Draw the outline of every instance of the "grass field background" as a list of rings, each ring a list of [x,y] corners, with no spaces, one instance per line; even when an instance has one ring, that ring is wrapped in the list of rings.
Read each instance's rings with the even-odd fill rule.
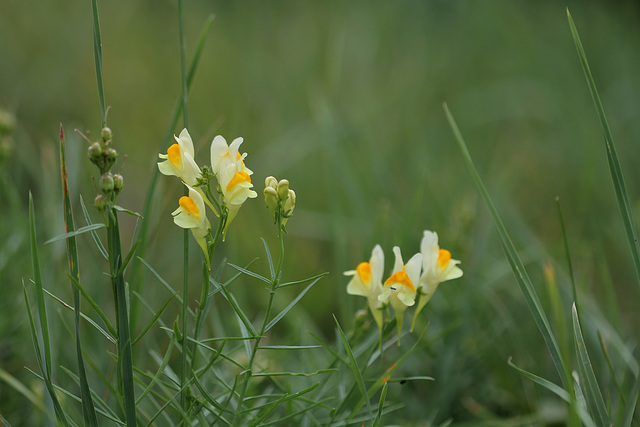
[[[365,301],[345,294],[347,279],[341,274],[367,258],[376,242],[382,244],[390,271],[393,245],[399,245],[407,258],[418,250],[423,229],[437,230],[441,245],[462,261],[463,278],[443,284],[423,313],[419,326],[430,325],[425,339],[403,368],[403,375],[433,375],[435,382],[394,383],[389,398],[406,406],[384,420],[389,425],[438,425],[450,419],[456,425],[563,425],[565,407],[552,393],[540,388],[506,364],[509,357],[520,367],[559,383],[548,352],[514,280],[486,208],[465,165],[441,107],[445,100],[456,118],[474,160],[526,266],[545,308],[551,310],[542,268],[553,266],[563,298],[565,314],[570,319],[571,296],[555,197],[561,203],[595,369],[606,387],[613,388],[594,331],[615,331],[637,357],[640,294],[611,181],[601,131],[567,22],[565,9],[568,5],[578,28],[612,129],[636,222],[639,210],[640,154],[640,7],[636,1],[538,2],[221,2],[187,1],[187,54],[190,58],[206,17],[216,15],[189,94],[189,127],[199,160],[206,161],[213,136],[242,137],[259,198],[245,203],[216,256],[244,266],[258,256],[252,268],[266,275],[262,237],[275,248],[275,233],[261,195],[265,175],[287,178],[299,197],[294,217],[289,221],[284,276],[287,281],[329,271],[269,337],[270,343],[309,343],[308,330],[335,341],[333,313],[347,326]],[[39,381],[23,367],[36,368],[21,286],[31,277],[27,206],[29,189],[34,193],[39,243],[63,233],[57,130],[61,122],[67,133],[69,178],[76,219],[82,225],[79,196],[92,206],[95,173],[86,160],[87,143],[73,129],[99,136],[100,116],[93,61],[90,2],[0,1],[0,108],[16,118],[10,134],[2,140],[0,166],[0,278],[0,367],[37,393],[44,393]],[[105,94],[116,148],[127,157],[121,170],[126,184],[118,204],[141,213],[172,109],[180,93],[178,18],[174,1],[101,2]],[[178,181],[160,176],[148,222],[150,231],[145,258],[177,290],[181,286],[182,233],[169,216],[183,190]],[[67,301],[71,300],[62,241],[39,247],[46,287]],[[109,285],[100,272],[107,268],[88,235],[80,236],[81,274],[96,299],[109,300]],[[24,410],[28,403],[5,382],[0,382],[0,414],[14,426],[39,425],[40,415]],[[50,300],[56,363],[72,365],[74,353],[56,310],[69,320],[71,315]],[[248,278],[233,290],[248,310],[261,311],[264,305],[263,285]],[[157,280],[138,266],[145,276],[141,293],[157,306],[165,297]],[[208,329],[215,335],[230,309],[220,304]],[[126,217],[122,225],[124,247],[132,240],[136,220]],[[282,309],[295,294],[285,289],[276,302]],[[135,357],[143,366],[149,354],[140,348]],[[169,320],[180,309],[177,303],[166,315]],[[160,343],[167,335],[155,330],[154,335]],[[199,258],[192,255],[197,280]]]

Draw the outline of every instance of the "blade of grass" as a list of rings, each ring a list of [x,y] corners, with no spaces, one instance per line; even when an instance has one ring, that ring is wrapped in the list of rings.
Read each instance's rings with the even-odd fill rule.
[[[168,306],[173,299],[172,295],[155,314],[151,320],[146,326],[143,330],[132,342],[132,346],[135,346],[138,341],[143,337],[156,322]]]
[[[337,319],[334,314],[334,320],[337,326],[337,329],[341,338],[343,345],[348,356],[350,362],[348,366],[351,370],[354,376],[359,389],[361,393],[362,397],[366,404],[368,412],[371,416],[372,410],[363,376],[362,375],[347,339]]]
[[[288,306],[275,316],[273,320],[266,325],[265,332],[269,330],[291,310],[297,303],[322,277],[318,277],[303,290]]]
[[[636,406],[640,393],[640,375],[637,375],[632,390],[629,396],[628,403],[625,410],[621,427],[630,427],[632,423],[634,416]]]
[[[590,411],[596,419],[598,425],[605,427],[610,425],[606,406],[597,382],[588,354],[582,333],[580,323],[575,304],[572,307],[572,315],[574,331],[574,340],[578,357],[578,365],[586,400]]]
[[[102,228],[106,227],[106,225],[101,223],[95,223],[97,224],[86,225],[88,226],[81,227],[76,231],[71,231],[61,235],[55,237],[45,242],[45,244],[48,244],[65,239],[70,240],[68,239],[74,238],[78,235],[91,231]]]
[[[383,412],[384,404],[386,399],[387,389],[387,383],[385,383],[383,387],[379,401],[377,413],[372,425],[372,427],[377,427],[380,423]]]
[[[84,288],[80,284],[76,278],[69,276],[74,287],[79,291],[82,296],[96,312],[102,320],[109,332],[113,337],[117,336],[117,332],[111,323],[106,315],[99,306],[92,298]]]
[[[102,73],[102,43],[98,11],[97,0],[92,0],[93,27],[94,45],[94,58],[97,82],[101,112],[101,121],[102,127],[106,127],[106,106],[104,96]]]
[[[499,214],[492,201],[472,160],[471,156],[455,121],[445,102],[443,107],[451,128],[460,147],[465,161],[489,210],[498,233],[501,243],[517,282],[523,294],[536,323],[551,354],[552,359],[565,388],[569,388],[572,384],[569,379],[570,371],[565,364],[559,347],[551,329],[547,318],[532,283],[501,219]]]
[[[608,350],[603,337],[598,329],[597,333],[602,352],[604,356],[608,366],[611,377],[612,378],[617,389],[621,399],[624,406],[626,406],[626,401],[622,387],[615,372]]]
[[[515,369],[524,376],[555,394],[568,403],[571,403],[571,397],[569,393],[561,387],[543,378],[522,369],[513,363],[511,357],[507,360],[508,365]],[[596,425],[589,414],[584,409],[582,406],[577,406],[576,408],[582,422],[588,427],[595,427]]]
[[[91,230],[90,233],[96,245],[103,256],[108,261],[108,255],[106,250],[95,230]],[[90,217],[82,196],[80,194],[80,202],[83,213],[84,219],[89,226],[93,224]]]
[[[612,178],[617,200],[635,267],[639,287],[640,285],[640,247],[638,241],[635,225],[633,219],[633,211],[630,205],[620,164],[613,139],[599,95],[579,36],[574,22],[568,9],[567,10],[567,16],[572,35],[589,89],[593,101],[599,118],[603,133],[610,173]]]

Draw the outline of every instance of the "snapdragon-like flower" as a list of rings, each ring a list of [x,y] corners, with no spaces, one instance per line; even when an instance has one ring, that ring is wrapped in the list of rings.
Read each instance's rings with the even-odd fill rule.
[[[222,170],[226,169],[230,164],[234,164],[238,161],[241,161],[239,170],[251,175],[254,173],[244,165],[244,159],[247,155],[247,153],[240,154],[239,148],[243,141],[241,137],[234,139],[230,145],[228,145],[224,137],[218,135],[213,139],[210,150],[211,156],[211,165],[213,174],[219,178]]]
[[[229,225],[236,215],[238,211],[247,198],[253,198],[257,197],[257,193],[250,189],[254,186],[251,182],[250,174],[244,169],[243,160],[246,155],[244,153],[237,161],[228,163],[224,161],[220,164],[224,166],[219,172],[218,179],[220,186],[220,190],[224,199],[224,203],[228,210],[228,214],[223,231],[223,241],[225,238]]]
[[[166,160],[158,163],[158,168],[162,174],[170,176],[177,176],[189,186],[195,186],[198,178],[202,174],[194,159],[194,146],[190,135],[185,127],[177,138],[174,134],[176,142],[167,149],[167,154],[159,154],[159,158]]]
[[[185,184],[189,190],[189,196],[182,196],[179,200],[179,206],[172,214],[175,224],[183,228],[190,229],[196,241],[202,249],[205,255],[208,267],[210,264],[209,256],[207,248],[206,237],[209,233],[210,225],[206,215],[204,200],[199,192],[195,189]]]
[[[382,278],[384,267],[384,254],[380,245],[376,245],[373,250],[369,262],[363,262],[358,265],[356,269],[344,272],[344,276],[353,276],[347,286],[347,293],[353,295],[358,295],[367,297],[369,310],[370,310],[380,330],[382,327],[383,321],[381,308],[383,304],[378,298],[383,289],[382,282]]]
[[[415,254],[405,265],[403,262],[400,248],[396,246],[392,249],[395,255],[395,262],[392,275],[385,281],[382,293],[378,297],[379,301],[384,302],[390,302],[395,311],[398,331],[398,344],[400,344],[404,313],[406,308],[415,304],[416,288],[420,275],[422,259],[422,253]]]
[[[452,259],[451,254],[448,250],[440,249],[438,242],[438,236],[436,232],[426,230],[421,241],[421,250],[423,266],[423,272],[420,278],[418,290],[420,294],[419,302],[413,318],[412,330],[415,324],[417,317],[422,309],[432,297],[441,282],[458,278],[463,275],[463,271],[456,265],[461,261]]]

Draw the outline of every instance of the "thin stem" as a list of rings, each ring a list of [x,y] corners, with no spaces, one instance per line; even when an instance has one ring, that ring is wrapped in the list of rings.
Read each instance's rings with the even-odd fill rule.
[[[97,82],[100,106],[101,108],[101,119],[102,127],[106,127],[106,105],[104,95],[102,72],[102,45],[101,34],[97,4],[97,0],[92,0],[93,25],[94,45],[94,58]]]
[[[134,393],[133,365],[129,323],[126,291],[124,277],[121,271],[122,257],[119,228],[116,209],[111,208],[108,217],[108,243],[109,261],[114,297],[118,335],[117,339],[118,361],[118,376],[124,399],[125,418],[127,427],[136,427],[136,401]]]
[[[242,408],[242,404],[246,393],[247,388],[252,376],[253,363],[254,363],[261,340],[269,320],[275,294],[279,284],[281,275],[284,257],[284,238],[282,221],[282,217],[278,216],[277,226],[278,228],[278,237],[280,245],[280,251],[279,260],[275,272],[273,281],[269,293],[269,298],[260,331],[252,349],[245,380],[241,386],[238,402],[232,425],[236,425],[237,418]]]

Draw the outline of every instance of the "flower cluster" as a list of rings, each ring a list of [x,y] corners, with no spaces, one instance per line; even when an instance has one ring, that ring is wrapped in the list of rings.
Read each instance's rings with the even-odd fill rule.
[[[450,252],[439,247],[437,233],[428,230],[424,232],[420,247],[420,252],[411,257],[405,265],[399,246],[394,247],[395,262],[391,275],[382,283],[384,264],[384,254],[380,245],[375,245],[369,262],[361,262],[355,270],[345,272],[345,276],[353,276],[347,286],[347,293],[367,297],[369,308],[380,330],[383,325],[383,312],[389,303],[392,306],[397,319],[399,341],[402,329],[404,313],[407,308],[415,305],[417,296],[419,298],[412,325],[412,329],[420,312],[431,298],[441,282],[461,277],[464,272],[456,265],[461,262],[452,258]]]
[[[101,175],[99,181],[99,190],[101,194],[98,194],[94,201],[95,206],[101,213],[114,204],[116,198],[124,187],[124,178],[118,173],[112,175],[111,170],[117,160],[118,154],[113,146],[112,137],[112,130],[108,127],[104,127],[101,132],[101,139],[91,143],[88,149],[88,156],[91,162],[98,167]]]
[[[257,193],[252,190],[251,176],[253,172],[245,166],[246,153],[240,154],[239,148],[244,139],[236,138],[229,146],[223,136],[216,136],[211,143],[211,168],[205,166],[201,169],[196,162],[193,142],[187,129],[183,129],[179,136],[174,136],[176,142],[169,147],[166,154],[159,154],[160,159],[165,160],[157,164],[161,174],[179,177],[188,189],[188,194],[180,198],[178,208],[172,213],[175,224],[183,228],[191,229],[194,237],[202,249],[209,264],[209,253],[207,245],[207,236],[211,236],[210,224],[206,214],[205,204],[211,208],[215,215],[220,217],[219,229],[224,240],[230,223],[234,219],[243,203],[249,198],[257,198]],[[215,190],[216,197],[210,183],[215,176],[218,184]],[[213,240],[217,240],[218,232]]]
[[[266,205],[270,212],[276,224],[281,221],[282,227],[284,227],[289,218],[293,215],[293,211],[295,207],[296,199],[296,194],[293,190],[289,188],[289,181],[285,179],[278,181],[274,176],[270,176],[265,179],[265,186],[264,193]]]

